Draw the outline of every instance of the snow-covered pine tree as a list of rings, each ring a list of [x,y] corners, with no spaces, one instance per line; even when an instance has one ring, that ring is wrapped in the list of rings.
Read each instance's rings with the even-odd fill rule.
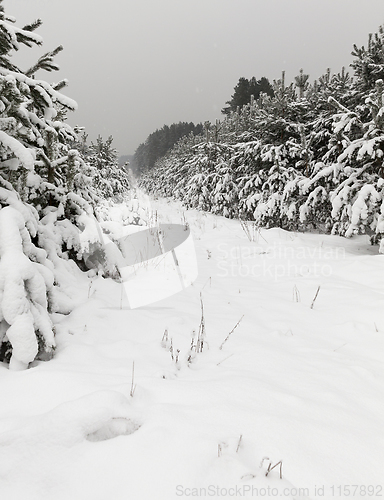
[[[335,115],[335,131],[343,134],[343,151],[339,156],[337,161],[340,173],[337,185],[330,194],[330,199],[332,203],[332,216],[335,221],[333,232],[347,236],[351,236],[357,233],[368,233],[374,235],[376,231],[381,232],[377,225],[380,212],[380,206],[383,201],[383,180],[384,132],[383,81],[379,79],[376,83],[376,88],[369,93],[365,100],[365,106],[357,107],[354,112],[339,106],[341,112]],[[369,109],[368,120],[365,121],[367,105]],[[374,236],[373,241],[378,240]],[[333,101],[337,107],[337,102]]]
[[[91,142],[86,155],[86,159],[94,169],[94,184],[96,191],[100,197],[107,199],[109,198],[117,200],[121,200],[127,192],[129,188],[129,177],[128,173],[124,168],[119,166],[118,161],[118,154],[116,149],[112,147],[113,137],[110,136],[104,141],[101,136],[97,136],[96,143]]]
[[[80,229],[94,222],[91,205],[87,202],[95,199],[85,167],[76,150],[70,148],[70,142],[77,138],[74,132],[65,122],[65,112],[76,109],[76,103],[59,91],[66,85],[65,81],[53,86],[35,76],[38,70],[54,71],[58,68],[53,59],[61,47],[42,56],[34,66],[24,72],[10,61],[12,52],[24,46],[42,45],[42,38],[34,32],[42,24],[39,20],[21,29],[17,27],[13,18],[5,15],[3,6],[0,0],[0,360],[10,359],[10,368],[17,369],[25,368],[38,356],[51,356],[55,346],[54,331],[50,313],[55,311],[68,312],[68,305],[61,300],[59,267],[70,272],[73,268],[68,262],[69,252],[79,260],[90,241],[80,241]],[[99,237],[90,233],[90,239]]]
[[[374,88],[376,80],[384,79],[383,52],[384,46],[384,26],[380,26],[377,33],[369,35],[367,49],[364,47],[358,48],[355,44],[352,54],[355,58],[351,65],[355,72],[356,80],[356,88],[362,95],[370,91]]]
[[[303,69],[300,69],[300,73],[299,75],[295,77],[295,84],[296,86],[299,90],[299,98],[302,99],[304,98],[304,93],[306,89],[307,91],[308,85],[308,80],[309,76],[308,74],[304,74]]]
[[[0,175],[0,335],[1,359],[6,355],[8,350],[12,350],[11,368],[23,368],[37,356],[40,345],[44,351],[51,352],[54,347],[53,331],[48,312],[50,305],[49,297],[53,287],[54,277],[51,266],[44,251],[37,248],[31,240],[37,237],[38,221],[38,214],[33,208],[25,204],[17,191],[24,195],[28,174],[33,173],[36,151],[30,147],[30,142],[41,140],[38,146],[42,145],[43,140],[38,130],[35,136],[30,114],[36,115],[29,104],[33,99],[31,92],[37,93],[37,88],[49,98],[45,88],[34,81],[32,86],[28,86],[29,78],[10,62],[9,53],[13,50],[18,50],[21,43],[29,46],[42,43],[41,38],[32,32],[40,25],[39,20],[32,25],[19,29],[14,26],[13,19],[4,14],[4,9],[0,1]]]
[[[301,184],[301,188],[307,199],[300,209],[302,219],[307,220],[309,214],[320,222],[327,220],[327,227],[337,234],[348,236],[358,233],[369,233],[373,242],[379,241],[384,233],[384,228],[381,222],[384,218],[383,195],[384,114],[383,101],[383,81],[377,77],[384,74],[384,32],[381,26],[378,33],[369,37],[368,48],[354,49],[355,59],[351,66],[355,69],[354,82],[344,71],[322,83],[327,95],[329,112],[325,107],[320,111],[314,131],[316,135],[314,142],[317,157],[317,161],[310,178]],[[324,138],[328,139],[327,151],[324,152]],[[330,118],[333,123],[329,130]],[[380,251],[384,251],[383,244]]]

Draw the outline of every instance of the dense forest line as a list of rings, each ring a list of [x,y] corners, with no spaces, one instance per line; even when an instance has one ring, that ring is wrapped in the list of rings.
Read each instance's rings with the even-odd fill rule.
[[[160,129],[150,134],[144,143],[140,144],[136,150],[132,160],[131,165],[136,175],[139,175],[152,169],[158,159],[162,157],[183,137],[190,134],[195,135],[199,135],[203,129],[202,123],[196,125],[191,122],[180,122],[176,124],[165,125]]]
[[[199,136],[185,136],[141,178],[141,184],[149,192],[157,195],[174,197],[184,201],[185,205],[230,217],[237,217],[252,221],[257,225],[267,227],[277,226],[290,230],[319,230],[347,236],[357,233],[370,233],[372,243],[383,241],[384,227],[384,192],[383,169],[384,134],[383,82],[384,76],[384,29],[380,27],[378,33],[369,36],[367,47],[353,47],[352,75],[344,69],[334,75],[329,70],[312,83],[302,69],[292,83],[286,84],[284,76],[272,84],[273,93],[260,93],[258,98],[226,114],[225,118],[216,124],[206,123],[204,133]],[[384,242],[379,251],[384,252]]]
[[[191,122],[181,122],[169,125],[165,125],[148,136],[144,143],[139,145],[130,161],[130,167],[135,175],[139,176],[151,170],[159,159],[166,155],[180,139],[188,135],[197,136],[203,133],[203,125],[200,123],[196,125]],[[222,109],[222,114],[228,114],[232,111],[235,111],[250,102],[251,98],[258,98],[262,92],[272,96],[273,94],[273,89],[268,79],[264,77],[258,80],[254,77],[249,80],[243,77],[241,77],[234,89],[234,93],[229,101],[226,102],[227,106]]]

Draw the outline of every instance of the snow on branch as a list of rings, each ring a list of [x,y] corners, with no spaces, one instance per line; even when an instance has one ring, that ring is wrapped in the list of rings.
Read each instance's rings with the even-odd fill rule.
[[[34,156],[32,151],[23,146],[18,140],[13,137],[9,136],[5,131],[0,130],[0,142],[5,148],[10,150],[19,160],[22,165],[28,170],[32,170],[34,165]]]
[[[53,288],[53,274],[40,263],[31,261],[28,256],[33,248],[22,214],[13,207],[8,206],[0,210],[0,319],[1,329],[5,334],[12,346],[12,354],[9,368],[18,370],[27,368],[30,362],[34,360],[39,351],[39,341],[43,343],[45,350],[53,350],[55,344],[51,321],[48,314],[47,289]]]
[[[15,50],[19,50],[19,42],[30,47],[34,44],[38,45],[42,45],[43,39],[41,36],[36,34],[31,31],[18,28],[14,25],[4,20],[0,20],[0,28],[8,37],[8,41],[11,47]],[[32,28],[32,25],[28,26]]]
[[[358,233],[360,223],[363,223],[368,220],[369,215],[372,210],[372,207],[380,201],[381,197],[373,185],[365,184],[360,190],[356,199],[352,205],[351,210],[351,222],[345,234],[346,237],[351,237],[354,233]]]
[[[66,108],[73,111],[77,109],[77,104],[74,100],[55,90],[51,85],[46,82],[42,80],[33,79],[23,74],[8,70],[0,67],[0,74],[4,76],[10,75],[14,77],[18,82],[23,83],[43,94],[44,91],[49,95],[53,103],[58,102]]]
[[[54,50],[45,54],[38,59],[37,63],[24,73],[26,76],[31,77],[34,73],[40,69],[46,70],[47,72],[56,71],[60,69],[58,65],[54,63],[53,59],[59,52],[63,50],[63,47],[60,45]]]

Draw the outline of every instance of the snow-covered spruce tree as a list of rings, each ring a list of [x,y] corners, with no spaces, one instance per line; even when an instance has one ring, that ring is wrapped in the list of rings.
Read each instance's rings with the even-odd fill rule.
[[[337,185],[331,192],[330,197],[332,204],[332,216],[335,221],[332,232],[348,236],[358,233],[368,233],[372,235],[384,228],[377,227],[380,211],[380,206],[383,201],[383,175],[384,133],[383,80],[378,80],[374,91],[370,92],[364,102],[370,109],[368,121],[363,121],[366,114],[365,105],[353,111],[341,108],[339,113],[335,116],[335,132],[342,131],[344,137],[343,146],[343,151],[339,156],[337,162],[339,175]],[[335,100],[334,105],[339,104]],[[373,241],[377,240],[374,236]]]
[[[309,216],[326,223],[328,229],[335,233],[346,236],[350,236],[356,233],[369,233],[373,242],[379,241],[384,233],[383,188],[384,115],[383,100],[383,82],[378,76],[384,75],[384,35],[383,28],[379,28],[379,33],[369,37],[368,49],[354,47],[355,60],[351,66],[356,70],[353,82],[344,71],[331,79],[327,86],[328,94],[327,98],[328,106],[332,111],[327,113],[324,107],[320,114],[314,131],[317,135],[314,141],[316,148],[317,161],[309,179],[301,183],[302,193],[308,197],[300,209],[302,221],[307,220]],[[327,151],[324,151],[324,144],[320,134],[328,140]],[[329,127],[329,118],[333,119],[331,129]],[[384,251],[383,244],[380,251]]]
[[[281,79],[273,82],[274,97],[266,96],[263,100],[258,119],[257,134],[264,144],[280,145],[296,136],[299,141],[300,135],[297,126],[305,112],[306,103],[297,102],[297,98],[293,82],[287,86],[285,82],[285,74],[283,71]]]
[[[349,107],[353,108],[356,103],[355,96],[355,92],[352,86],[353,81],[349,74],[343,67],[340,73],[331,76],[330,69],[310,86],[305,94],[309,104],[309,112],[307,116],[310,125],[307,131],[307,143],[311,145],[313,166],[319,161],[336,161],[338,156],[342,152],[341,140],[340,136],[335,135],[333,125],[334,121],[335,109],[329,99],[331,97],[345,107]]]
[[[245,133],[239,137],[240,141],[244,139],[245,142],[239,142],[233,146],[233,154],[231,158],[231,165],[232,169],[235,173],[235,179],[238,201],[238,214],[240,218],[248,220],[253,218],[254,208],[260,198],[260,187],[262,183],[259,173],[263,166],[261,158],[261,149],[262,145],[260,140],[252,140],[244,137]]]
[[[292,183],[300,176],[300,172],[308,170],[311,156],[306,139],[305,125],[307,120],[309,105],[303,94],[307,86],[307,76],[301,72],[296,79],[300,92],[298,97],[292,84],[287,87],[284,80],[284,72],[281,80],[274,81],[274,97],[263,96],[258,101],[254,113],[254,122],[248,133],[248,142],[242,145],[239,151],[252,151],[252,169],[238,167],[240,211],[256,221],[260,225],[270,227],[277,226],[296,229],[296,198],[297,192]],[[252,136],[257,140],[251,141]]]
[[[302,109],[295,127],[300,135],[300,142],[296,134],[285,142],[291,158],[291,167],[297,171],[285,185],[282,193],[281,214],[282,219],[286,218],[286,228],[306,230],[317,228],[328,231],[333,225],[331,214],[332,208],[330,200],[330,193],[336,182],[334,165],[342,149],[342,138],[340,132],[335,133],[334,124],[335,107],[329,102],[330,95],[339,99],[341,103],[350,103],[354,93],[352,89],[352,80],[343,68],[340,74],[331,76],[330,70],[311,85],[307,85],[304,93],[299,86],[305,82],[302,73],[296,78],[296,83],[299,88],[299,102],[291,102],[291,106],[298,106]]]
[[[113,138],[111,135],[105,142],[101,136],[97,136],[96,143],[91,143],[85,156],[90,165],[94,168],[95,175],[93,180],[96,191],[100,197],[107,199],[112,198],[120,201],[129,188],[129,179],[128,172],[123,168],[118,165],[118,154],[116,149],[112,147]]]
[[[355,72],[356,80],[355,86],[357,91],[360,92],[360,97],[371,91],[374,87],[377,80],[384,79],[383,52],[384,44],[384,26],[380,26],[377,33],[369,35],[367,50],[364,46],[359,49],[355,44],[352,54],[355,58],[351,65]]]
[[[67,82],[51,85],[35,76],[38,70],[52,71],[59,68],[52,60],[62,47],[43,55],[34,66],[24,72],[11,62],[12,52],[24,46],[42,45],[42,38],[34,32],[42,24],[39,20],[21,29],[16,26],[13,18],[6,16],[0,0],[0,360],[10,359],[10,368],[19,369],[26,368],[38,355],[45,358],[51,356],[55,347],[54,330],[50,315],[54,311],[68,312],[68,308],[60,299],[60,273],[56,273],[59,266],[68,270],[68,250],[80,259],[85,242],[81,246],[78,227],[92,221],[92,209],[84,197],[91,201],[95,198],[90,185],[90,180],[82,169],[83,165],[77,151],[69,148],[69,141],[74,140],[75,132],[64,122],[65,112],[76,109],[76,103],[59,91]]]
[[[237,188],[235,182],[235,173],[232,169],[231,164],[231,158],[233,154],[233,149],[230,145],[219,142],[219,128],[217,122],[212,132],[214,141],[210,141],[210,124],[206,123],[206,141],[196,145],[193,149],[193,154],[186,163],[188,170],[188,178],[185,188],[184,202],[188,206],[208,211],[229,217],[234,217],[237,213],[238,202],[237,201]]]
[[[54,345],[52,326],[48,312],[50,306],[49,293],[53,289],[54,276],[44,251],[37,248],[31,241],[37,237],[38,215],[34,209],[23,202],[28,175],[33,173],[37,150],[28,146],[33,142],[40,148],[44,142],[39,130],[34,134],[35,123],[31,123],[31,113],[39,121],[33,105],[33,97],[38,93],[37,88],[46,94],[46,90],[34,80],[32,86],[27,85],[32,79],[18,70],[11,62],[8,56],[11,51],[19,48],[20,44],[28,45],[41,44],[41,39],[32,32],[41,23],[37,22],[20,30],[13,25],[13,19],[5,16],[3,7],[0,2],[0,177],[0,343],[2,360],[7,350],[12,349],[11,368],[24,368],[39,352],[39,343],[47,353],[52,350]]]
[[[159,160],[162,174],[158,179],[157,188],[157,192],[163,196],[173,197],[179,200],[185,199],[186,191],[186,187],[190,178],[194,172],[194,164],[193,160],[196,145],[202,142],[203,139],[201,135],[197,135],[191,133],[179,140],[172,149],[164,158]]]
[[[290,164],[291,160],[290,155],[290,151],[286,144],[277,146],[267,145],[262,148],[261,155],[262,161],[265,166],[259,171],[258,176],[261,181],[259,185],[260,193],[253,215],[254,219],[258,225],[266,227],[282,227],[287,228],[287,221],[289,218],[289,209],[292,210],[290,205],[286,211],[283,210],[283,202],[285,201],[283,195],[285,187],[298,173]]]
[[[215,214],[222,215],[226,217],[231,218],[238,216],[238,188],[236,180],[236,173],[232,167],[232,163],[231,159],[233,155],[233,148],[229,145],[221,145],[220,152],[220,156],[216,157],[214,172],[209,173],[206,179],[206,189],[210,190],[211,194],[211,202],[210,211]]]

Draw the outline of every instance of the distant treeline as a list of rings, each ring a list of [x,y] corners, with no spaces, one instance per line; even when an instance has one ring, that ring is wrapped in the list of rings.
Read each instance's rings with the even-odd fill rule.
[[[180,122],[169,126],[165,125],[160,129],[150,134],[144,143],[140,144],[136,150],[134,156],[129,159],[130,166],[134,173],[139,176],[144,173],[150,171],[158,160],[167,154],[180,139],[191,134],[197,136],[203,133],[203,125],[200,123],[196,125],[191,122]],[[234,88],[234,92],[230,100],[225,103],[229,106],[222,108],[222,113],[226,115],[243,107],[251,102],[252,97],[257,100],[262,92],[266,94],[273,97],[273,88],[267,78],[263,77],[258,80],[254,77],[249,80],[242,76]]]
[[[201,134],[203,130],[203,126],[201,123],[196,125],[191,122],[179,122],[179,123],[170,125],[170,126],[165,125],[159,130],[157,130],[149,135],[145,142],[139,145],[135,152],[132,163],[134,167],[136,174],[140,175],[141,174],[152,169],[158,159],[162,157],[183,137],[190,134],[197,135]]]

